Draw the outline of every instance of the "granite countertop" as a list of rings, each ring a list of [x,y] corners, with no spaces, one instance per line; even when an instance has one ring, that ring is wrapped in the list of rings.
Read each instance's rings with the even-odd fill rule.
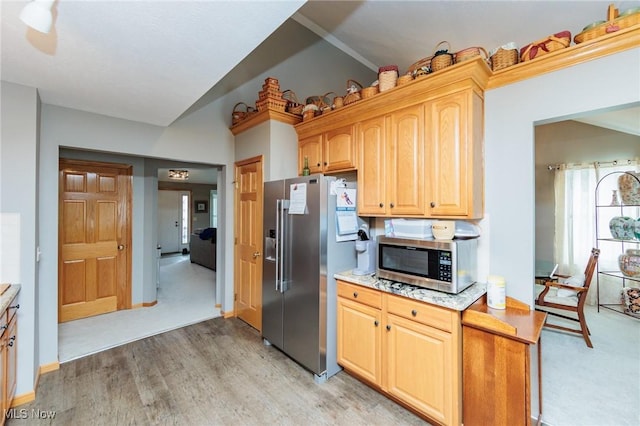
[[[403,296],[435,305],[459,311],[463,311],[486,293],[486,283],[476,283],[456,295],[424,288],[408,284],[382,279],[375,278],[375,274],[363,275],[353,275],[351,270],[343,272],[335,273],[334,278],[351,283],[373,288],[378,290]]]
[[[20,290],[21,286],[20,284],[11,284],[9,288],[0,296],[0,312],[4,312],[8,307],[12,301],[16,296]]]

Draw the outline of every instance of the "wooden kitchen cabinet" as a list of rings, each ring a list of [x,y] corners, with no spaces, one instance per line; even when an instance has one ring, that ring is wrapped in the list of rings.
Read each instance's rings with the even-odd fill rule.
[[[463,375],[464,379],[464,417],[466,426],[493,424],[516,425],[531,425],[531,389],[532,385],[531,380],[531,345],[537,345],[537,355],[538,361],[537,372],[538,400],[536,417],[540,420],[542,416],[542,405],[541,364],[542,358],[540,338],[542,328],[546,320],[546,313],[533,310],[526,304],[507,296],[505,310],[496,310],[488,307],[485,295],[472,304],[462,315],[464,347]]]
[[[307,154],[312,172],[333,172],[358,170],[358,215],[363,216],[470,219],[482,219],[484,206],[483,125],[484,91],[491,73],[486,63],[479,58],[454,65],[437,73],[332,111],[325,111],[322,115],[295,125],[300,144],[299,155],[300,171]],[[322,135],[319,156],[309,148],[309,142],[318,146],[318,135]],[[313,163],[310,158],[320,158]]]
[[[337,305],[338,322],[337,345],[338,350],[337,355],[338,363],[367,381],[375,385],[381,386],[381,349],[382,328],[381,311],[366,305],[339,297]]]
[[[448,217],[481,218],[483,214],[483,159],[483,100],[473,89],[468,88],[428,101],[425,105],[425,122],[428,180],[428,217]]]
[[[15,392],[17,381],[17,319],[16,310],[19,308],[14,299],[10,303],[6,310],[0,314],[0,329],[2,330],[0,336],[0,402],[2,405],[3,416],[0,425],[5,424],[7,411],[11,406]]]
[[[304,138],[299,140],[299,171],[301,175],[304,164],[304,158],[307,157],[311,173],[332,173],[355,170],[357,153],[356,147],[355,126],[349,125]]]
[[[358,141],[360,158],[358,172],[359,194],[358,214],[368,216],[425,216],[425,200],[424,133],[423,105],[415,105],[395,112],[385,117],[379,117],[360,123],[358,134]]]
[[[461,330],[459,313],[435,306],[361,286],[338,281],[338,340],[337,344],[338,362],[346,371],[367,382],[378,390],[431,421],[443,425],[461,424]]]

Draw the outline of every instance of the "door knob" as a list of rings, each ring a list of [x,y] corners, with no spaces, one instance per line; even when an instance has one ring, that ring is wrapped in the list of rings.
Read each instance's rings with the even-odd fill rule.
[[[260,252],[256,251],[257,252],[253,253],[253,257],[254,259],[260,256],[261,255]]]
[[[121,244],[117,246],[117,249],[120,251],[124,250],[125,246]]]

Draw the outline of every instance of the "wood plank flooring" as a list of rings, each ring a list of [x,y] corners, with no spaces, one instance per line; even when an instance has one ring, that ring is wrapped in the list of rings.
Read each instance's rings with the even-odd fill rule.
[[[341,371],[323,384],[315,384],[312,375],[275,348],[264,346],[258,332],[239,320],[217,318],[151,337],[63,364],[59,370],[42,376],[33,402],[17,407],[9,416],[8,425],[191,425],[415,425],[426,425],[423,420]],[[37,412],[55,412],[55,417],[47,419],[37,418]]]

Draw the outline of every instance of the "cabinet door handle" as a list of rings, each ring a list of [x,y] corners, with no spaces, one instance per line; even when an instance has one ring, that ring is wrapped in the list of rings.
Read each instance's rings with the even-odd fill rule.
[[[391,326],[389,325],[386,326],[387,331],[390,331],[391,330]]]
[[[374,321],[374,326],[378,327],[377,326],[379,325],[379,321],[377,320]]]
[[[435,202],[430,202],[430,207],[433,208],[436,206]]]
[[[412,316],[414,316],[414,318],[417,314],[418,313],[417,310],[415,310],[415,309],[411,311]]]
[[[20,307],[20,306],[18,303],[17,305],[11,306],[8,308],[13,309],[19,309]]]
[[[356,292],[354,292],[353,295],[354,298],[357,298],[358,297],[358,293]]]
[[[379,207],[381,208],[385,206],[384,205],[383,203],[379,203]]]
[[[326,162],[324,162],[324,164],[326,167],[328,163]]]
[[[393,208],[394,207],[394,203],[390,203],[390,208]]]
[[[318,167],[322,166],[321,165],[318,161],[317,166]]]

